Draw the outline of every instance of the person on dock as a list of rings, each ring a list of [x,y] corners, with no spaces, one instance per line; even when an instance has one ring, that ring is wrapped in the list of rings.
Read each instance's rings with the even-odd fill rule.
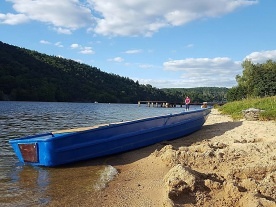
[[[186,111],[189,111],[190,102],[191,102],[190,98],[187,96],[185,100]]]

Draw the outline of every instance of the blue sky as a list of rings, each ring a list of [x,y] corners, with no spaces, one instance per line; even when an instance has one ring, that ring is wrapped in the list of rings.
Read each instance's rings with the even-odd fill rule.
[[[262,63],[269,59],[276,61],[276,23],[275,0],[150,0],[60,0],[56,1],[44,0],[2,0],[0,7],[0,41],[13,45],[33,50],[50,55],[58,56],[78,61],[98,68],[103,71],[136,80],[141,84],[150,84],[155,87],[160,88],[222,87],[232,87],[236,85],[235,75],[242,73],[241,62],[248,58],[255,63]]]

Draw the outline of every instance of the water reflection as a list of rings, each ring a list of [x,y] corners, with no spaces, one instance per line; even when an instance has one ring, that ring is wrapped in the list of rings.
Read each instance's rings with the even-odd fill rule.
[[[64,167],[52,168],[35,167],[23,165],[18,165],[9,175],[6,179],[1,181],[2,183],[6,183],[1,192],[1,196],[0,203],[4,205],[5,204],[13,206],[41,206],[50,204],[54,206],[54,204],[61,205],[68,203],[77,205],[79,196],[91,195],[95,194],[98,189],[94,188],[96,183],[104,187],[104,182],[108,182],[110,179],[101,180],[101,172],[103,172],[105,167],[104,165],[86,166],[77,166],[72,164]]]
[[[49,185],[49,174],[47,170],[45,170],[33,167],[27,166],[18,166],[15,171],[11,173],[11,180],[10,185],[11,183],[12,188],[10,188],[10,193],[13,197],[12,201],[16,203],[13,203],[17,205],[22,205],[26,206],[31,205],[41,205],[45,204],[45,205],[49,203],[51,199],[50,198],[47,194],[46,192]]]

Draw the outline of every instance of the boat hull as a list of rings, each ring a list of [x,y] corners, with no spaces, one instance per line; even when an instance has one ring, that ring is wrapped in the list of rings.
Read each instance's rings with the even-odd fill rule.
[[[194,111],[186,112],[142,119],[105,125],[82,131],[65,131],[54,133],[50,133],[15,139],[9,141],[13,148],[20,162],[41,166],[55,166],[93,158],[120,153],[154,144],[166,140],[170,140],[185,136],[194,132],[200,129],[206,120],[209,113],[210,113],[210,109],[202,109]]]

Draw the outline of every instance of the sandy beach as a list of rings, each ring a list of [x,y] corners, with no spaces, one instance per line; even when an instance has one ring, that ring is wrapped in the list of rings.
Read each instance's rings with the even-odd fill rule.
[[[215,109],[213,109],[202,129],[186,137],[161,143],[140,149],[118,155],[115,159],[108,162],[118,170],[118,175],[110,182],[106,188],[101,191],[98,198],[89,198],[82,203],[82,205],[108,207],[112,206],[121,207],[143,207],[182,206],[186,207],[195,206],[221,206],[228,207],[232,206],[249,207],[255,207],[260,206],[269,207],[276,206],[276,125],[274,121],[252,121],[242,120],[234,121],[229,117],[221,114]]]

